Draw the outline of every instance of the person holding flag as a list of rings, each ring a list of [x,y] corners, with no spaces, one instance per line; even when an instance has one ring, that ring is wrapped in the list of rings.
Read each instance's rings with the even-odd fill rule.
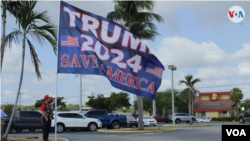
[[[43,137],[43,141],[48,141],[49,133],[51,126],[51,121],[53,118],[53,112],[51,106],[54,105],[56,99],[56,97],[50,105],[49,103],[51,102],[51,98],[53,98],[48,96],[50,95],[45,95],[44,98],[44,102],[41,106],[42,117],[43,119],[44,124]]]

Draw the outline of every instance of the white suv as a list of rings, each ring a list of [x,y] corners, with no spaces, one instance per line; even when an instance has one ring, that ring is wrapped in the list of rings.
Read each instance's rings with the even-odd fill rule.
[[[188,122],[190,121],[190,116],[192,118],[192,123],[196,122],[196,117],[195,116],[191,116],[189,114],[185,113],[175,113],[175,122],[178,123],[185,121]],[[172,115],[169,115],[169,121],[172,122],[172,117],[173,119]]]
[[[60,133],[66,130],[67,129],[87,129],[91,131],[95,131],[97,129],[102,127],[102,124],[100,120],[93,118],[88,118],[84,116],[83,117],[83,113],[63,112],[58,112],[57,115],[57,132]],[[55,119],[53,119],[52,122],[51,127],[54,128],[55,126]]]

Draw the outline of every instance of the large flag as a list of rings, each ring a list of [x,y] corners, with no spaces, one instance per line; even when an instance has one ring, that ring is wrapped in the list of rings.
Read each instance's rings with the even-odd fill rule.
[[[108,19],[80,9],[65,2],[61,1],[59,30],[58,49],[58,73],[85,74],[101,75],[107,77],[111,84],[113,86],[117,88],[137,95],[153,99],[155,99],[155,94],[161,83],[161,80],[164,67],[154,54],[147,48],[147,46],[122,26]]]

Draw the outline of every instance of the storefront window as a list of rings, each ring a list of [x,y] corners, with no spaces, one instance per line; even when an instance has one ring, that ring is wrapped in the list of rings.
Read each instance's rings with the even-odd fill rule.
[[[201,112],[201,116],[206,116],[206,112]]]
[[[219,111],[218,113],[218,117],[227,117],[227,111]]]

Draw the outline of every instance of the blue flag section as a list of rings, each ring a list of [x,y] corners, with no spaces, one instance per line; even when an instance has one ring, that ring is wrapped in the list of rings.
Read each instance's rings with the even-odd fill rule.
[[[161,63],[150,51],[145,44],[144,44],[124,27],[108,19],[80,9],[76,7],[72,6],[65,2],[61,1],[59,30],[58,49],[58,61],[57,72],[60,73],[83,74],[88,74],[101,75],[108,78],[112,86],[117,88],[137,95],[153,99],[155,99],[155,93],[161,84],[161,80],[164,67]]]

